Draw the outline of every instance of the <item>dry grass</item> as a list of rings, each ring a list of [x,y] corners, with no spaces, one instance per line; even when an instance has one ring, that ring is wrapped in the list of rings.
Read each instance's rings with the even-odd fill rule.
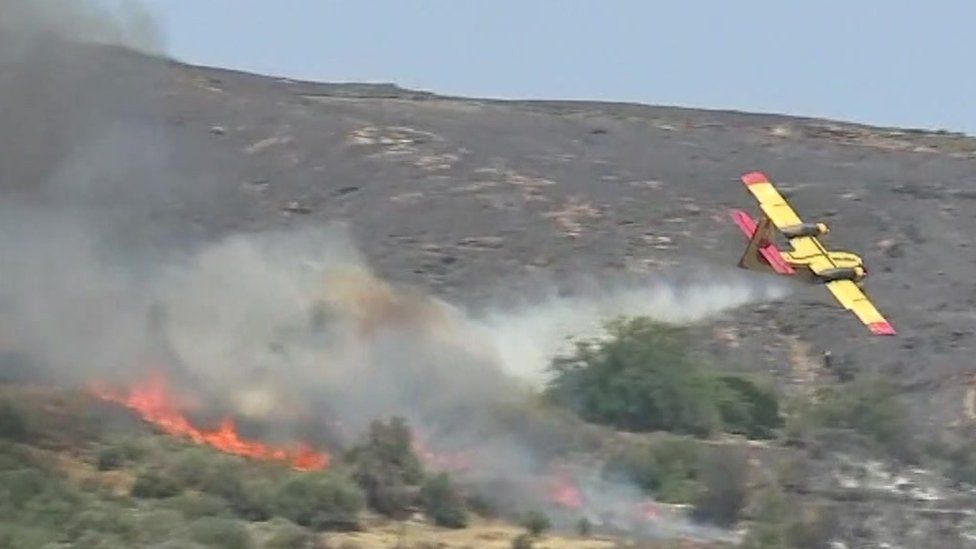
[[[514,538],[523,533],[523,529],[513,525],[491,521],[474,521],[467,529],[455,530],[434,527],[424,522],[414,521],[374,523],[364,532],[333,534],[326,536],[331,547],[341,548],[345,546],[366,549],[386,549],[398,547],[406,549],[510,549]],[[609,549],[620,546],[613,541],[596,538],[587,539],[554,535],[546,535],[535,543],[535,549]]]

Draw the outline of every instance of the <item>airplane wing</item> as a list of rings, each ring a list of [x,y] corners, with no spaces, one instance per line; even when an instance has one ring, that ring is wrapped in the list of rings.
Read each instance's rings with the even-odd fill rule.
[[[849,280],[837,280],[826,283],[827,287],[835,297],[846,309],[850,311],[876,335],[895,335],[895,331],[889,322],[885,319],[859,287],[853,282]]]
[[[740,178],[746,187],[758,201],[760,208],[778,230],[782,232],[785,228],[799,225],[803,223],[800,217],[774,186],[764,173],[756,171],[745,174]],[[837,267],[819,240],[812,236],[787,237],[794,250],[794,258],[806,260],[813,272],[820,272],[824,270]]]
[[[740,178],[746,187],[758,201],[762,210],[778,229],[801,224],[802,221],[798,215],[774,186],[764,173],[756,171],[745,174]]]

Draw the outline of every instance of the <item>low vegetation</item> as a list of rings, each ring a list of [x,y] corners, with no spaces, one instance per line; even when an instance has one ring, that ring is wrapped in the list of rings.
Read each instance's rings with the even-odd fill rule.
[[[90,448],[65,462],[57,442],[30,430],[29,424],[47,422],[43,406],[31,407],[29,414],[8,405],[0,409],[0,547],[38,547],[59,545],[103,548],[152,546],[195,547],[311,547],[319,533],[360,529],[365,509],[399,517],[408,512],[423,511],[435,525],[463,529],[469,520],[465,497],[447,474],[427,475],[413,451],[410,430],[402,419],[378,422],[346,458],[326,472],[295,472],[274,464],[239,458],[163,436],[151,435],[140,429],[124,437],[112,432],[88,442]]]
[[[792,409],[785,430],[776,393],[758,380],[718,367],[718,362],[696,349],[689,331],[640,318],[611,323],[608,339],[580,343],[573,354],[553,362],[553,378],[542,399],[497,415],[500,425],[511,423],[513,436],[535,441],[557,455],[578,452],[602,459],[603,478],[636,486],[657,502],[689,505],[696,520],[731,528],[745,518],[750,527],[745,547],[825,547],[835,518],[827,506],[811,507],[793,494],[791,483],[802,483],[803,472],[797,467],[756,497],[744,448],[705,439],[726,433],[763,440],[785,434],[785,441],[815,443],[836,430],[855,433],[889,456],[937,459],[956,480],[976,484],[976,460],[972,444],[914,446],[907,414],[895,388],[883,380],[866,377],[828,387]],[[71,429],[66,422],[53,429],[35,416],[46,406],[21,406],[21,401],[0,400],[0,547],[130,547],[166,544],[184,547],[312,547],[322,534],[361,529],[365,510],[399,521],[422,514],[434,525],[455,530],[470,525],[472,514],[506,513],[460,488],[448,474],[426,471],[414,450],[411,429],[401,417],[374,421],[366,433],[325,472],[299,473],[271,464],[246,460],[136,429],[128,435],[92,431],[97,421],[79,414],[89,444],[65,460],[64,442],[52,442],[52,434]],[[516,517],[524,533],[512,541],[513,547],[531,547],[553,526],[546,514],[536,511]],[[559,517],[560,527],[588,538],[598,526],[578,517]],[[639,437],[610,435],[612,429],[641,433]]]
[[[694,515],[701,521],[713,523],[725,527],[730,527],[736,524],[745,505],[748,493],[749,466],[744,452],[734,448],[715,448],[703,453],[700,469],[701,487],[695,497]]]
[[[914,461],[921,457],[914,442],[915,435],[909,420],[909,414],[894,385],[885,378],[867,375],[859,377],[848,383],[824,387],[811,399],[805,399],[796,406],[786,430],[788,437],[795,440],[808,441],[815,439],[824,431],[843,430],[855,432],[872,444],[878,453],[907,461]]]
[[[426,514],[436,525],[452,528],[464,528],[468,523],[468,513],[463,498],[446,473],[441,473],[427,479],[421,490],[421,499]]]
[[[27,431],[24,419],[21,414],[10,402],[4,401],[0,401],[0,440],[11,440],[15,441],[22,440],[26,437]]]
[[[837,517],[833,508],[825,503],[804,506],[794,497],[790,495],[777,486],[771,486],[762,492],[755,520],[741,546],[745,549],[777,549],[787,547],[799,549],[828,549],[833,539],[837,534]]]
[[[387,422],[376,421],[372,423],[364,440],[346,454],[346,460],[351,465],[354,479],[365,493],[367,501],[370,507],[385,515],[395,518],[404,518],[414,504],[416,491],[424,479],[424,471],[421,463],[413,450],[411,432],[402,418],[394,418]]]
[[[696,350],[686,329],[641,318],[615,321],[608,326],[609,337],[605,340],[580,342],[572,356],[558,358],[552,365],[553,377],[546,393],[550,400],[573,410],[586,420],[609,425],[622,430],[642,432],[662,431],[706,437],[722,432],[734,433],[756,438],[769,438],[782,423],[776,393],[747,377],[721,371],[705,356]]]
[[[702,450],[701,444],[694,440],[684,437],[666,436],[651,442],[628,446],[610,455],[603,466],[603,475],[606,479],[635,484],[658,501],[670,503],[692,503],[700,486],[699,477],[701,472]]]

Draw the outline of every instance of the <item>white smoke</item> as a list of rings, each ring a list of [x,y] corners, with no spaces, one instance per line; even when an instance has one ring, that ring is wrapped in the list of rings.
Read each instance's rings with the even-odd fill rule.
[[[672,281],[650,281],[638,286],[602,288],[584,295],[551,297],[523,308],[491,311],[473,322],[498,351],[504,371],[540,388],[547,380],[546,372],[552,357],[570,350],[573,340],[599,338],[606,322],[619,317],[646,317],[663,322],[681,324],[696,322],[748,303],[781,298],[787,293],[786,286],[772,281],[760,281],[726,272],[711,281],[698,280],[684,284]]]

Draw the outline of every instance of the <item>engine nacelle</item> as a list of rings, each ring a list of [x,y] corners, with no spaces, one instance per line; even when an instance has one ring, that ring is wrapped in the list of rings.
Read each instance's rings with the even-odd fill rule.
[[[826,224],[817,222],[819,223],[805,223],[782,228],[782,233],[788,238],[811,236],[819,236],[829,233],[829,228]]]
[[[817,277],[824,282],[829,282],[839,280],[850,280],[854,282],[857,282],[864,278],[867,274],[865,269],[861,267],[851,267],[849,268],[840,268],[828,269],[817,274]]]

